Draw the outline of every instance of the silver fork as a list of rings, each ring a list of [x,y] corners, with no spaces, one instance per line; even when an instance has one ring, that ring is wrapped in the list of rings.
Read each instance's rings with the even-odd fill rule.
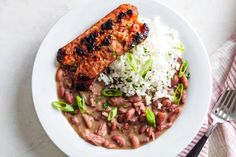
[[[199,154],[202,148],[206,142],[208,138],[211,134],[216,126],[221,123],[229,121],[229,117],[233,109],[233,108],[236,104],[236,90],[225,90],[227,91],[223,92],[217,101],[213,109],[212,110],[211,115],[210,115],[213,120],[213,121],[205,135],[203,136],[193,148],[186,157],[197,157]]]

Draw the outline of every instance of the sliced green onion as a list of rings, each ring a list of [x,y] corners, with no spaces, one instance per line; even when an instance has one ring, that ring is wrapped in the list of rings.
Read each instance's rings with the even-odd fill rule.
[[[150,71],[152,69],[153,61],[154,60],[150,59],[146,61],[142,67],[141,71],[140,72],[142,77],[145,77],[148,71]]]
[[[176,48],[180,50],[182,53],[185,49],[185,48],[183,44],[184,43],[179,42],[181,43],[177,44]]]
[[[112,97],[113,96],[122,96],[123,93],[119,90],[117,89],[104,89],[101,91],[101,95],[104,96]]]
[[[116,51],[112,51],[112,55],[113,57],[116,56]]]
[[[116,106],[115,108],[114,108],[109,112],[108,117],[108,121],[109,121],[113,120],[116,116],[117,114],[117,110],[118,110]]]
[[[184,88],[183,84],[181,83],[179,83],[179,85],[178,83],[174,92],[174,100],[173,100],[175,104],[179,105],[180,101],[181,100]]]
[[[184,60],[180,67],[179,72],[179,77],[182,77],[186,72],[188,68],[188,61],[186,60]]]
[[[144,53],[147,53],[148,51],[146,47],[143,47],[144,51]]]
[[[58,110],[60,110],[66,112],[74,112],[74,109],[71,105],[61,101],[56,101],[52,102],[53,109],[54,108]]]
[[[125,108],[126,108],[130,107],[126,104],[121,105]]]
[[[128,78],[125,80],[128,82],[132,82],[132,80],[133,82],[132,77]]]
[[[87,108],[84,97],[76,96],[76,100],[78,107],[80,111],[80,112],[84,112]]]
[[[134,72],[137,72],[136,62],[134,58],[132,53],[128,52],[130,53],[127,53],[127,60],[130,67]]]
[[[186,76],[188,80],[189,78],[190,80],[190,75],[191,75],[189,71]]]
[[[135,84],[132,84],[132,87],[135,89],[137,89],[139,86]]]
[[[103,104],[103,108],[106,109],[110,106],[107,102]]]
[[[156,127],[156,121],[155,116],[151,109],[150,108],[146,108],[145,115],[146,113],[146,119],[149,125],[153,125],[151,126]]]

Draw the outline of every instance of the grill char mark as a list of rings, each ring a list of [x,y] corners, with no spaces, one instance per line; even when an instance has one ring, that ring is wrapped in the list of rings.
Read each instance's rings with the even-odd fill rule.
[[[88,36],[83,39],[82,40],[82,44],[85,44],[87,48],[88,52],[90,52],[94,50],[95,48],[96,43],[95,42],[96,38],[98,35],[98,33],[96,32],[92,32],[92,33],[88,35]]]
[[[104,30],[111,30],[113,25],[113,22],[110,18],[109,21],[108,19],[106,23],[105,21],[105,23],[101,25],[101,29]]]
[[[65,55],[66,55],[64,50],[61,48],[58,50],[57,57],[57,61],[59,62],[63,62],[64,60]]]
[[[146,24],[140,23],[138,20],[138,15],[137,8],[129,4],[123,4],[114,10],[72,41],[59,50],[57,55],[57,59],[61,66],[69,72],[67,74],[72,78],[76,89],[84,91],[88,90],[94,79],[112,63],[119,56],[123,54],[128,51],[136,45],[144,41],[148,34],[149,30]],[[129,29],[134,25],[138,25],[137,29],[133,30]],[[110,52],[116,52],[116,55],[114,55]]]
[[[101,44],[107,46],[111,44],[111,36],[107,36],[109,37],[105,37],[105,38],[102,42]]]
[[[122,12],[120,12],[118,16],[118,18],[119,22],[122,18],[123,19],[124,16],[125,18],[126,14]]]

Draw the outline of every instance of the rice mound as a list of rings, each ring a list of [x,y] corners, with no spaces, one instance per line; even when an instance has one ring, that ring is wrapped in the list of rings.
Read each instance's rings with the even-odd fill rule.
[[[100,75],[98,79],[99,81],[103,81],[108,88],[113,88],[121,90],[126,96],[131,96],[136,94],[141,96],[145,96],[148,105],[151,101],[151,100],[155,101],[159,98],[166,97],[173,100],[173,90],[174,89],[170,88],[171,84],[171,80],[173,76],[179,68],[180,64],[177,59],[182,58],[183,52],[183,46],[179,38],[178,32],[175,30],[170,28],[162,23],[158,16],[152,19],[139,19],[148,24],[150,30],[148,38],[141,44],[135,47],[129,52],[121,56],[114,62],[102,73]],[[131,55],[134,64],[130,65],[130,57]],[[143,76],[142,71],[147,70]]]

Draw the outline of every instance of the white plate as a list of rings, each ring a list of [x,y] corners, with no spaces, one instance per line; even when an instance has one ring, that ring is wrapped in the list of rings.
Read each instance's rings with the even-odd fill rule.
[[[40,121],[47,134],[58,147],[69,156],[78,157],[93,157],[97,155],[104,157],[115,157],[119,156],[126,157],[136,157],[153,156],[172,157],[178,154],[184,148],[188,145],[200,128],[206,114],[211,95],[212,85],[211,71],[207,54],[205,49],[201,41],[188,23],[182,18],[170,9],[155,1],[151,0],[108,0],[79,0],[79,7],[69,12],[56,23],[47,35],[42,43],[35,60],[32,79],[32,92],[35,108]],[[189,61],[191,74],[190,85],[187,98],[187,103],[184,108],[182,113],[171,128],[166,131],[163,135],[156,140],[137,149],[133,150],[111,150],[91,145],[86,142],[78,136],[60,112],[54,110],[51,106],[52,101],[57,100],[55,78],[56,65],[55,67],[57,50],[80,34],[86,29],[120,4],[126,2],[133,4],[137,7],[141,16],[149,17],[158,16],[169,26],[179,31],[180,37],[185,45],[186,49],[184,56]]]

